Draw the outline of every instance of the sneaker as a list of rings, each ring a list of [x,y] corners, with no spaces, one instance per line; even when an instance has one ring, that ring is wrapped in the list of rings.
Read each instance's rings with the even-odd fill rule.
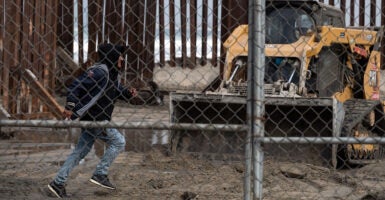
[[[91,182],[98,185],[108,189],[115,190],[116,188],[115,186],[111,184],[107,176],[108,175],[93,175],[90,180],[90,182]]]
[[[56,196],[59,198],[65,198],[69,196],[66,194],[66,190],[64,185],[60,185],[55,183],[53,180],[48,186],[49,190]]]

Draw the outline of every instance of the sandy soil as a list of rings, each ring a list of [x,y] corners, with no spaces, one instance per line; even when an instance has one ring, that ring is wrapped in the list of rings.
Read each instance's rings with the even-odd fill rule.
[[[117,185],[118,189],[114,192],[94,185],[88,181],[99,158],[94,153],[90,153],[87,157],[73,172],[67,184],[67,192],[71,195],[71,199],[243,199],[244,166],[242,162],[227,162],[202,159],[186,154],[182,154],[169,157],[163,155],[157,151],[151,151],[144,153],[126,152],[120,155],[110,170],[110,180]],[[381,199],[385,198],[383,190],[385,186],[385,163],[381,162],[354,169],[333,171],[329,168],[303,163],[278,162],[269,158],[264,161],[264,170],[263,191],[264,199]],[[71,149],[61,149],[27,155],[13,156],[2,156],[0,164],[2,172],[0,176],[0,185],[1,199],[46,199],[53,198],[48,191],[46,186],[55,174]]]

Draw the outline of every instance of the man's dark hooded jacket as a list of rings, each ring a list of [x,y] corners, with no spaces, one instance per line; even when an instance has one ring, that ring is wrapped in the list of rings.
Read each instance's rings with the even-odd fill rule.
[[[128,101],[132,96],[130,91],[120,85],[119,76],[119,70],[117,66],[119,57],[124,53],[124,47],[110,44],[101,44],[98,48],[99,62],[96,63],[72,82],[68,89],[67,102],[65,108],[73,111],[72,119],[80,118],[83,121],[96,121],[111,120],[111,115],[113,111],[115,101],[119,98]]]

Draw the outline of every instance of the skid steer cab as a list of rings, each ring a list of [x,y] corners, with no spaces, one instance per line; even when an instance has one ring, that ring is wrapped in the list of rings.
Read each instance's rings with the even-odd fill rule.
[[[265,112],[265,136],[289,137],[294,136],[312,137],[351,136],[357,137],[382,136],[385,132],[384,107],[379,94],[380,86],[380,53],[379,49],[384,29],[380,27],[345,27],[344,16],[341,10],[315,1],[266,1],[265,57],[264,78]],[[239,25],[222,45],[226,50],[226,57],[220,84],[212,84],[204,92],[191,94],[178,92],[171,94],[172,123],[199,123],[246,124],[246,103],[248,40],[248,25]],[[355,163],[363,164],[382,158],[384,154],[384,146],[377,144],[347,144],[345,145],[328,145],[320,147],[316,152],[327,155],[327,161],[337,166]],[[177,140],[173,145],[180,146]],[[180,133],[175,133],[179,139]]]

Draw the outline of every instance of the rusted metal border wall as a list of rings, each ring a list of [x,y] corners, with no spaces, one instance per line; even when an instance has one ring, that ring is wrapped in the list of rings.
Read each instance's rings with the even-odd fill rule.
[[[14,1],[1,1],[2,13],[1,28],[1,40],[3,44],[1,60],[2,64],[1,68],[2,102],[3,107],[15,118],[34,118],[49,117],[53,115],[49,111],[48,104],[45,102],[46,96],[54,92],[50,89],[46,93],[36,90],[30,86],[25,70],[29,69],[40,82],[44,88],[54,88],[55,82],[55,58],[57,35],[57,11],[58,1],[38,0],[25,1],[18,0]]]
[[[89,21],[88,27],[89,35],[89,53],[88,58],[95,58],[94,51],[96,45],[102,42],[107,41],[115,43],[125,43],[131,46],[131,53],[128,58],[129,66],[127,74],[136,74],[145,66],[152,70],[154,62],[154,49],[155,29],[157,25],[159,29],[161,41],[160,56],[160,65],[170,64],[172,66],[176,66],[175,46],[176,45],[175,38],[177,33],[182,35],[182,54],[182,64],[178,63],[178,66],[194,68],[198,64],[204,65],[208,61],[206,55],[211,54],[211,62],[215,67],[218,62],[217,48],[218,44],[217,38],[226,38],[236,26],[243,23],[247,23],[247,1],[223,1],[221,9],[219,6],[219,1],[212,1],[212,6],[211,15],[208,14],[210,1],[203,1],[203,7],[197,8],[197,1],[181,1],[180,7],[177,7],[174,0],[169,1],[169,5],[165,8],[164,1],[159,1],[159,5],[154,1],[124,1],[124,13],[122,13],[122,5],[121,1],[110,1],[98,0],[96,1],[88,1],[89,9],[88,17]],[[59,16],[60,18],[58,27],[59,45],[63,47],[68,53],[72,54],[73,46],[73,38],[69,37],[74,35],[73,30],[73,5],[66,1],[61,1],[59,9]],[[165,60],[164,35],[165,29],[169,29],[170,39],[170,60]],[[195,44],[197,41],[197,31],[201,31],[202,48],[198,50]],[[205,48],[208,44],[206,38],[212,33],[212,51],[210,52]],[[182,30],[176,30],[175,17],[181,18]],[[198,23],[196,13],[197,9],[202,9],[202,21]],[[187,42],[191,37],[191,56],[187,56]],[[156,24],[156,10],[157,6],[159,10],[159,24]],[[226,22],[221,25],[222,33],[219,37],[219,27],[218,22]],[[79,18],[82,16],[80,7],[82,6],[80,2],[78,6]],[[209,16],[213,22],[212,27],[208,27]],[[224,17],[219,16],[219,9],[226,14]],[[164,24],[165,18],[169,18],[170,23],[166,25]],[[164,8],[168,9],[168,16],[164,15]],[[198,60],[197,53],[204,55]],[[187,38],[187,31],[190,31],[190,38]],[[86,60],[79,59],[80,62],[86,62]],[[105,19],[103,22],[103,13],[105,13]],[[81,22],[79,22],[79,28],[81,28]],[[175,16],[176,12],[180,16]],[[209,32],[209,28],[214,31]],[[82,40],[78,42],[82,45]],[[146,73],[151,76],[151,72]],[[191,12],[188,12],[188,7]]]
[[[73,10],[73,1],[64,0],[60,0],[59,4],[58,13],[58,23],[57,27],[58,45],[62,47],[67,53],[72,55],[73,49],[73,35],[74,37],[73,28],[73,23],[74,19]]]
[[[248,23],[246,14],[248,6],[246,0],[212,1],[202,1],[203,5],[198,8],[197,1],[190,1],[178,0],[179,5],[173,0],[168,1],[168,5],[164,5],[166,1],[162,0],[156,5],[156,1],[124,1],[123,5],[121,1],[111,0],[113,1],[96,0],[98,1],[88,1],[89,7],[89,34],[94,36],[90,37],[90,50],[94,50],[96,45],[104,40],[116,43],[125,43],[131,45],[130,52],[128,59],[129,63],[126,74],[128,80],[135,77],[142,72],[147,79],[152,77],[152,70],[154,66],[154,44],[156,25],[159,29],[160,47],[160,67],[167,65],[194,68],[199,64],[204,65],[207,61],[207,55],[211,54],[211,64],[217,66],[217,59],[220,58],[223,64],[223,50],[217,55],[218,42],[217,38],[221,38],[222,43],[226,39],[233,29],[239,25]],[[360,26],[364,26],[365,18],[370,15],[370,25],[378,24],[376,15],[381,15],[381,25],[385,26],[384,13],[377,13],[376,7],[384,8],[385,1],[382,0],[380,6],[378,0],[370,0],[370,13],[365,13],[365,1],[352,1],[341,0],[338,5],[344,12],[348,12],[351,17],[347,21],[348,26],[354,25],[357,18]],[[73,21],[72,17],[65,17],[69,14],[64,12],[60,17],[60,22],[58,34],[60,38],[59,44],[65,44],[64,48],[70,53],[72,43],[71,38],[67,35],[74,34],[69,31]],[[177,58],[175,50],[176,43],[175,39],[177,34],[181,34],[182,39],[181,54],[181,58]],[[168,30],[170,47],[169,52],[170,56],[169,60],[166,60],[165,35],[165,30]],[[59,10],[70,11],[73,6],[69,5],[68,1],[62,1]],[[203,21],[198,22],[197,17],[194,13],[199,9],[201,9]],[[176,30],[175,17],[181,18],[181,30]],[[202,49],[197,49],[196,43],[198,39],[201,39]],[[207,44],[207,40],[208,34],[212,34],[212,44]],[[334,0],[329,0],[327,3],[333,6],[338,6]],[[209,3],[212,3],[212,14],[208,16]],[[212,27],[208,27],[208,18],[212,18]],[[213,47],[211,52],[207,52],[206,45]],[[198,31],[202,31],[201,33],[202,37],[197,38]],[[187,55],[187,49],[191,49],[191,56]],[[221,21],[220,30],[220,36],[218,35],[219,29],[218,22]],[[102,20],[102,13],[105,12],[105,21]],[[356,13],[355,7],[359,7],[359,13]],[[95,58],[95,55],[88,55],[88,58]],[[226,13],[219,16],[219,9],[221,9],[221,13]],[[205,56],[198,58],[197,53]],[[156,9],[159,9],[159,15],[156,15]],[[164,9],[168,9],[166,17]],[[187,40],[191,40],[189,48]],[[79,16],[82,16],[81,11],[79,8]],[[146,71],[142,71],[144,67],[147,67]],[[122,6],[124,6],[124,14],[122,11]],[[89,54],[95,53],[93,51],[89,51]],[[214,31],[208,32],[209,28]],[[190,37],[186,38],[189,32]],[[170,21],[166,25],[165,21]],[[96,37],[96,33],[101,34]],[[326,1],[320,0],[321,3]],[[384,46],[382,51],[385,52]]]

